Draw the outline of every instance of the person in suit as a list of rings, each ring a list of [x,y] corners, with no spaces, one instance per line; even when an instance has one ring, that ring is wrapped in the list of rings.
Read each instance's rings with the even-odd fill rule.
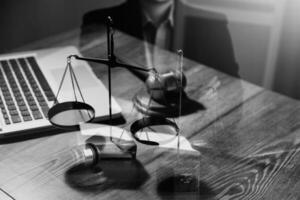
[[[82,31],[83,34],[88,32],[92,29],[100,25],[105,24],[107,16],[111,16],[113,20],[115,28],[119,30],[129,34],[140,39],[145,40],[150,43],[159,45],[163,48],[167,49],[171,49],[171,43],[166,44],[165,40],[170,40],[172,29],[174,4],[175,0],[151,0],[147,1],[143,0],[127,0],[127,1],[117,6],[111,8],[99,9],[91,11],[87,13],[83,16]],[[160,45],[165,42],[165,45]],[[159,42],[155,41],[159,40]]]
[[[177,0],[128,0],[121,4],[110,8],[93,10],[87,13],[83,16],[83,20],[81,28],[82,34],[86,34],[100,28],[100,26],[106,23],[107,16],[111,16],[113,20],[115,28],[121,31],[145,41],[145,55],[148,67],[154,67],[160,62],[154,62],[158,57],[157,52],[157,48],[161,48],[174,51],[172,42],[174,33],[173,31],[176,24],[175,20],[175,15]],[[185,31],[193,35],[189,38],[187,38],[186,43],[183,48],[186,57],[191,58],[203,64],[221,71],[233,76],[239,77],[238,73],[239,69],[237,62],[235,60],[230,34],[226,23],[221,22],[217,24],[214,24],[192,19],[187,25],[192,23],[193,31]],[[194,49],[202,53],[195,53],[191,46],[196,44],[198,46]],[[193,32],[197,33],[200,37],[194,37]],[[149,43],[154,45],[148,45]]]

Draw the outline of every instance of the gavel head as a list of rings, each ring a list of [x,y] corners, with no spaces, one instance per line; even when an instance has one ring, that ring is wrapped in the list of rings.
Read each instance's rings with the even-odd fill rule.
[[[149,75],[145,83],[146,83],[147,90],[150,95],[151,95],[152,99],[158,102],[163,103],[167,100],[169,96],[174,96],[178,95],[181,91],[183,91],[187,83],[185,75],[181,72],[177,70],[173,70],[163,74],[159,74],[154,72],[149,74]]]

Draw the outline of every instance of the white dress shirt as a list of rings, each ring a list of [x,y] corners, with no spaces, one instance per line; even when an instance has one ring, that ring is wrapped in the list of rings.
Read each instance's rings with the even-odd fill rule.
[[[148,13],[143,12],[143,17],[142,21],[143,29],[144,44],[145,48],[145,53],[147,65],[149,67],[153,67],[157,66],[158,61],[159,57],[158,50],[159,48],[166,49],[170,50],[172,45],[172,35],[174,23],[174,5],[172,5],[168,12],[169,12],[166,19],[161,22],[160,24],[156,25],[152,20],[147,14]],[[148,44],[151,43],[153,44]]]

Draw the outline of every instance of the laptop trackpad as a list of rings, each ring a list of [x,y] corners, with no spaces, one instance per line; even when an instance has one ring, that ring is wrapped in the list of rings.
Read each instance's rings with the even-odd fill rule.
[[[97,85],[100,83],[94,75],[92,71],[90,70],[85,66],[77,65],[79,66],[73,67],[75,75],[77,79],[80,89],[83,90],[84,88],[97,87]],[[55,80],[57,88],[58,88],[63,76],[65,69],[63,68],[57,68],[50,71],[53,77]],[[72,83],[71,79],[70,72],[68,69],[67,72],[65,75],[65,76],[62,87],[62,91],[68,90],[72,90]],[[76,84],[75,81],[74,79],[74,84]],[[75,87],[77,86],[75,85],[74,85]]]
[[[74,69],[77,80],[85,102],[92,106],[96,112],[96,116],[107,116],[108,114],[109,103],[108,100],[108,92],[106,88],[100,80],[94,75],[92,70],[86,66],[77,65]],[[65,76],[65,78],[61,90],[58,96],[59,102],[74,101],[75,100],[74,95],[72,83],[69,70],[68,71]],[[54,78],[55,76],[55,80],[57,87],[54,94],[56,94],[58,88],[64,72],[64,69],[54,69],[50,71]],[[112,114],[118,113],[122,110],[118,105],[114,99],[112,99]],[[78,88],[74,85],[75,89],[75,93],[78,101],[82,101]]]

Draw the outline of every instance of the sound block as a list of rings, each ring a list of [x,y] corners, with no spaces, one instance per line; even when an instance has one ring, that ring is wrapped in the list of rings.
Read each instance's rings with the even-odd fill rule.
[[[134,96],[133,101],[133,103],[135,107],[139,112],[149,116],[153,116],[172,117],[178,117],[180,105],[179,102],[179,94],[170,94],[164,98],[161,102],[154,101],[151,97],[147,92],[147,91],[142,90]]]

